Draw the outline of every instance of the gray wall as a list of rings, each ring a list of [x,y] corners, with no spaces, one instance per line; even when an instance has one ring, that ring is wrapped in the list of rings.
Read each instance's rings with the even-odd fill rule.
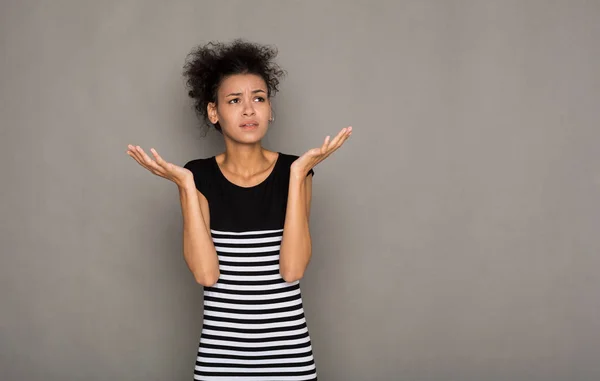
[[[182,259],[180,210],[176,186],[145,171],[124,153],[128,142],[158,149],[166,159],[177,163],[218,153],[223,147],[216,132],[203,138],[184,88],[181,73],[184,57],[196,43],[240,37],[279,46],[279,61],[289,72],[275,101],[277,120],[265,141],[267,147],[299,155],[348,124],[355,128],[352,138],[343,149],[316,168],[312,225],[314,256],[302,285],[319,375],[322,380],[417,380],[421,381],[600,380],[600,233],[600,150],[600,2],[596,1],[201,1],[2,1],[0,5],[0,214],[0,379],[5,380],[191,380],[201,327],[202,295]]]

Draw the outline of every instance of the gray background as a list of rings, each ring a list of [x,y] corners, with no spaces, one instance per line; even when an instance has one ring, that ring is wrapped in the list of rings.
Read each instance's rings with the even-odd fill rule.
[[[180,76],[186,54],[198,43],[241,37],[279,47],[279,63],[289,72],[275,100],[277,120],[264,143],[269,148],[299,155],[348,124],[355,128],[351,141],[316,169],[312,222],[314,256],[302,285],[320,380],[502,381],[507,380],[600,380],[600,233],[600,151],[600,2],[596,1],[80,1],[2,1],[0,7],[0,214],[0,379],[5,380],[191,380],[201,327],[202,293],[182,260],[181,223],[177,186],[145,171],[125,154],[127,143],[156,148],[167,160],[179,163],[220,152],[223,147],[216,132],[203,137]]]

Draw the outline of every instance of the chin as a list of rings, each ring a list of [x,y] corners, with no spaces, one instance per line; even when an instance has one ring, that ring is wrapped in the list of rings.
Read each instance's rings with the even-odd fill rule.
[[[258,143],[263,139],[267,132],[265,128],[252,131],[242,131],[244,132],[239,131],[235,134],[228,134],[228,137],[237,142],[244,144],[254,144]]]

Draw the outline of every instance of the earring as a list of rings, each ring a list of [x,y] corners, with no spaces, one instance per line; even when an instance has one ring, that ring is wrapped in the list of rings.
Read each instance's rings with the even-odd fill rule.
[[[271,117],[269,120],[270,122],[274,122],[275,118],[276,117],[272,116]]]

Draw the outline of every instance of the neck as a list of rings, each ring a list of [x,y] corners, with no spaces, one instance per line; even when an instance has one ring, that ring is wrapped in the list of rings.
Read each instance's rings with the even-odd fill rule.
[[[251,145],[235,144],[230,143],[226,144],[226,148],[221,165],[227,168],[229,171],[243,176],[248,175],[252,175],[263,170],[267,166],[269,165],[269,159],[265,156],[265,151],[259,143]]]

